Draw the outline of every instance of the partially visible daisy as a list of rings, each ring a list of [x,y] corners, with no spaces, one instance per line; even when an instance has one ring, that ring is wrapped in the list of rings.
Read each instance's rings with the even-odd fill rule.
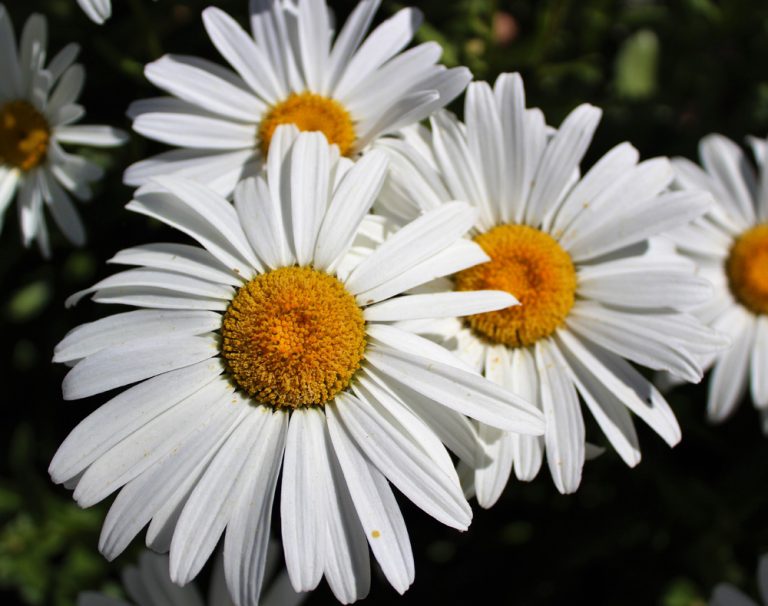
[[[213,43],[234,71],[195,57],[168,55],[145,67],[146,78],[172,96],[134,102],[129,111],[137,133],[180,148],[132,165],[125,174],[126,184],[139,186],[154,176],[173,173],[196,179],[228,197],[242,177],[254,173],[264,160],[276,127],[290,123],[303,131],[321,131],[346,157],[355,157],[378,137],[422,120],[460,94],[472,77],[466,68],[447,69],[437,63],[443,51],[437,43],[427,42],[403,52],[423,20],[419,10],[404,8],[365,37],[381,0],[361,0],[334,40],[332,15],[324,0],[253,0],[250,5],[251,35],[219,8],[211,7],[203,11],[203,23]]]
[[[123,572],[122,577],[124,588],[131,601],[127,602],[94,592],[83,592],[78,597],[77,606],[204,606],[204,602],[198,589],[193,583],[182,588],[171,581],[168,571],[168,557],[145,551],[140,556],[138,566],[129,566]],[[279,549],[273,540],[269,545],[264,576],[270,580],[264,588],[262,597],[258,603],[262,606],[298,606],[308,597],[309,593],[298,593],[292,590],[286,569],[277,570],[278,566]],[[235,606],[226,587],[222,558],[218,557],[216,563],[209,588],[207,606]]]
[[[43,210],[48,210],[63,233],[73,244],[80,245],[85,241],[85,230],[69,195],[85,200],[91,197],[90,183],[101,178],[103,171],[99,166],[79,156],[66,152],[60,144],[88,145],[109,147],[123,144],[126,134],[109,126],[72,125],[85,114],[84,108],[76,103],[84,82],[85,72],[81,65],[73,63],[78,52],[77,44],[69,44],[46,65],[47,23],[43,16],[35,14],[28,19],[23,30],[18,50],[13,29],[4,5],[0,4],[0,230],[5,212],[13,199],[17,198],[22,235],[25,247],[36,241],[44,256],[50,255],[49,237]]]
[[[437,520],[461,530],[469,526],[471,513],[446,445],[471,464],[477,462],[476,434],[464,414],[495,427],[534,435],[543,433],[542,415],[532,405],[481,377],[440,346],[392,326],[395,321],[435,316],[450,317],[503,308],[517,302],[511,295],[496,291],[400,295],[438,276],[454,273],[488,259],[478,246],[461,238],[476,220],[476,211],[464,203],[448,204],[411,222],[372,250],[355,237],[364,219],[375,229],[377,222],[366,217],[388,171],[385,155],[373,151],[353,165],[318,133],[302,133],[283,125],[273,139],[265,177],[251,178],[237,186],[234,206],[202,185],[177,177],[165,177],[139,191],[127,208],[157,219],[195,238],[201,246],[154,244],[121,251],[111,261],[140,267],[113,275],[73,297],[71,303],[91,292],[97,302],[133,305],[145,309],[117,314],[75,329],[57,346],[54,359],[74,366],[63,383],[64,399],[78,399],[135,383],[92,414],[71,433],[54,458],[49,471],[56,482],[74,485],[74,497],[82,507],[93,505],[124,485],[105,521],[99,548],[110,559],[119,554],[148,522],[147,543],[158,551],[170,550],[171,579],[182,585],[196,576],[226,528],[224,559],[228,585],[237,605],[254,604],[259,594],[277,474],[283,469],[280,502],[283,544],[289,574],[296,591],[312,590],[324,575],[340,601],[349,603],[367,594],[370,574],[367,541],[390,583],[401,593],[413,582],[413,562],[406,527],[388,482]]]
[[[704,171],[688,159],[678,158],[673,160],[677,175],[677,185],[684,190],[702,190],[710,192],[715,197],[715,204],[706,216],[674,232],[672,236],[681,252],[697,264],[700,274],[714,284],[715,296],[693,311],[704,322],[731,337],[731,349],[701,359],[705,368],[714,365],[709,384],[707,415],[712,422],[721,422],[732,414],[749,387],[753,403],[762,412],[764,432],[768,433],[768,146],[767,140],[750,138],[759,170],[757,174],[742,150],[731,140],[716,134],[702,139],[699,150]]]
[[[712,201],[706,193],[664,193],[674,176],[670,163],[662,157],[638,163],[638,152],[626,142],[611,150],[582,178],[578,168],[602,113],[597,108],[584,104],[573,111],[557,131],[548,131],[541,111],[525,108],[523,83],[518,75],[503,74],[493,89],[486,83],[471,83],[465,104],[466,126],[444,111],[432,118],[432,129],[409,129],[404,140],[382,140],[380,145],[391,157],[391,176],[377,209],[403,221],[440,208],[450,200],[470,201],[479,211],[472,236],[492,260],[462,271],[435,286],[467,293],[477,289],[500,289],[516,295],[521,306],[459,319],[412,322],[409,327],[445,343],[490,379],[539,404],[548,425],[544,439],[510,434],[480,425],[480,434],[493,461],[474,474],[479,504],[489,507],[500,496],[513,467],[518,479],[529,480],[537,475],[545,451],[555,486],[564,494],[578,489],[585,457],[585,428],[581,410],[584,403],[621,458],[632,467],[640,461],[640,450],[630,411],[646,422],[671,446],[677,443],[681,434],[673,413],[659,392],[629,362],[655,369],[666,369],[693,383],[703,375],[696,356],[722,346],[722,339],[681,309],[706,300],[712,293],[707,281],[695,276],[692,263],[675,254],[670,245],[648,239],[702,215]]]
[[[760,604],[768,606],[768,556],[764,555],[759,560],[757,574],[757,581],[761,599],[760,603],[754,601],[738,589],[731,584],[723,583],[716,586],[708,606],[760,606]]]

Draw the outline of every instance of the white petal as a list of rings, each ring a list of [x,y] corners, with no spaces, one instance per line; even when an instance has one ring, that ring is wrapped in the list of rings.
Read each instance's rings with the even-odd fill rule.
[[[540,407],[539,386],[539,379],[533,348],[518,348],[513,350],[508,373],[505,377],[505,384],[510,390]],[[543,462],[544,446],[542,437],[511,434],[512,438],[513,460],[515,475],[520,481],[530,481],[536,477]]]
[[[179,448],[202,426],[209,423],[216,405],[231,394],[232,388],[224,381],[216,380],[206,385],[185,399],[137,429],[101,456],[86,470],[72,495],[81,507],[89,507],[105,498],[110,494],[154,465],[172,451]]]
[[[757,318],[752,352],[751,357],[751,371],[750,369],[752,399],[756,407],[760,408],[764,408],[768,407],[768,372],[765,371],[768,369],[768,319],[764,315]]]
[[[366,358],[373,366],[391,378],[404,384],[425,396],[456,411],[498,428],[537,436],[542,430],[541,414],[528,402],[478,376],[447,365],[384,346],[369,347]]]
[[[362,41],[371,24],[380,4],[380,0],[362,0],[357,5],[348,18],[338,35],[328,58],[327,73],[324,93],[328,94],[334,90],[341,77],[345,72],[354,53]]]
[[[243,606],[258,603],[262,588],[270,531],[272,508],[278,475],[282,462],[288,424],[288,414],[265,411],[263,424],[252,435],[252,448],[244,467],[247,471],[241,493],[228,524],[224,544],[224,566],[228,586],[236,604]]]
[[[291,152],[290,176],[291,184],[291,207],[290,222],[292,230],[294,250],[298,264],[304,266],[310,264],[320,228],[328,203],[330,191],[329,174],[331,166],[330,150],[324,134],[308,132],[300,134]]]
[[[139,310],[112,315],[99,320],[81,325],[70,331],[55,348],[53,362],[66,362],[87,357],[104,348],[118,346],[133,341],[156,337],[163,338],[178,335],[198,335],[217,330],[221,324],[221,315],[212,312],[202,311],[185,311]]]
[[[363,156],[343,178],[335,190],[331,201],[323,220],[318,236],[313,258],[315,268],[328,270],[350,247],[364,217],[368,212],[380,191],[386,177],[388,163],[385,155],[377,151],[373,151]]]
[[[257,122],[266,107],[262,101],[242,88],[234,85],[205,69],[187,62],[184,57],[170,55],[166,55],[145,66],[145,75],[150,82],[179,98],[222,116],[246,122]]]
[[[171,145],[212,150],[227,150],[250,149],[254,147],[256,139],[256,125],[236,122],[211,116],[169,112],[143,112],[134,119],[133,129],[144,136]]]
[[[202,12],[205,29],[213,43],[222,55],[242,77],[260,98],[272,105],[285,98],[287,94],[276,75],[267,57],[261,48],[257,46],[252,38],[227,14],[215,7],[209,7]]]
[[[62,483],[74,477],[123,439],[168,409],[214,380],[224,370],[218,361],[206,361],[157,376],[125,391],[116,396],[88,416],[67,437],[57,451],[49,467],[49,472],[54,482]]]
[[[421,24],[423,17],[419,9],[407,8],[401,10],[376,28],[366,39],[360,48],[348,62],[345,67],[344,73],[335,89],[335,95],[342,98],[360,82],[364,77],[378,68],[404,48],[411,40]]]
[[[571,179],[589,145],[602,114],[601,109],[585,104],[578,107],[570,113],[547,146],[535,176],[535,183],[532,187],[526,208],[525,223],[531,225],[539,225],[543,218],[561,198],[563,191]]]
[[[243,285],[243,280],[234,272],[229,270],[205,249],[195,246],[171,243],[153,243],[122,250],[106,262],[115,264],[140,266],[165,270],[195,277],[199,279],[215,283],[239,287]]]
[[[22,94],[21,81],[14,30],[5,6],[0,6],[0,79],[4,84],[5,89],[0,95],[3,100],[11,100],[17,98]]]
[[[230,434],[244,417],[246,408],[231,406],[232,395],[228,392],[218,401],[211,401],[214,412],[184,443],[180,448],[170,452],[154,466],[126,484],[115,499],[105,519],[99,541],[99,549],[108,560],[112,560],[125,550],[133,539],[161,508],[173,499],[174,495],[183,491],[186,497]]]
[[[464,531],[471,521],[471,511],[455,479],[449,478],[422,449],[385,416],[386,410],[375,402],[366,402],[342,392],[335,398],[335,413],[356,444],[373,464],[408,498],[430,515],[445,524]]]
[[[286,565],[295,591],[308,591],[314,589],[320,581],[325,564],[324,557],[327,549],[325,528],[326,512],[327,471],[328,467],[325,440],[325,414],[314,408],[297,408],[292,412],[286,441],[280,504],[283,548],[285,552]]]
[[[239,493],[237,488],[253,470],[245,467],[254,444],[254,438],[261,436],[262,429],[271,412],[261,407],[251,409],[239,425],[225,442],[194,489],[183,509],[174,532],[170,550],[170,577],[177,584],[184,585],[196,576],[208,559],[232,515]],[[243,402],[243,406],[249,406],[248,402]]]
[[[746,391],[748,384],[749,358],[755,333],[755,319],[740,307],[734,306],[730,311],[727,318],[722,318],[721,322],[728,322],[729,333],[732,337],[732,343],[731,348],[720,355],[712,371],[708,391],[707,410],[708,418],[714,422],[721,422],[731,415]]]
[[[629,364],[617,356],[583,342],[566,330],[559,330],[556,338],[565,355],[571,360],[576,360],[570,364],[575,369],[580,368],[583,374],[589,373],[608,390],[610,394],[642,419],[672,447],[681,439],[681,432],[673,411],[655,387]]]
[[[513,296],[505,292],[499,291],[474,291],[470,292],[457,292],[402,296],[379,303],[365,309],[364,316],[367,322],[379,322],[463,316],[493,311],[519,304]]]
[[[98,24],[103,24],[111,15],[111,4],[110,0],[78,0],[78,3],[91,20]]]
[[[370,563],[366,537],[336,455],[330,444],[330,437],[326,435],[326,446],[329,450],[328,461],[329,467],[327,474],[330,481],[328,485],[326,511],[327,533],[327,552],[324,569],[326,579],[337,600],[344,604],[349,604],[367,596],[370,588]]]
[[[718,181],[728,194],[726,198],[719,201],[746,224],[750,225],[755,223],[756,219],[754,203],[757,193],[757,185],[754,172],[741,148],[732,141],[721,135],[714,134],[706,137],[700,142],[699,151],[703,165],[707,171],[711,175]]]
[[[580,484],[585,455],[585,428],[575,387],[568,375],[568,366],[555,344],[548,340],[536,342],[535,350],[536,364],[540,379],[540,393],[542,406],[546,421],[545,441],[548,465],[555,485],[560,492],[565,494],[575,492]]]
[[[562,233],[568,228],[574,218],[592,203],[592,201],[604,191],[612,187],[616,180],[622,177],[636,165],[639,157],[639,152],[630,144],[625,142],[618,145],[603,156],[584,176],[569,193],[557,211],[554,220],[548,230],[555,235]]]
[[[197,363],[218,355],[218,345],[216,339],[210,336],[181,336],[171,339],[164,337],[147,339],[103,349],[76,364],[65,377],[62,386],[64,400],[79,399]]]
[[[389,280],[370,289],[357,294],[357,302],[362,305],[368,305],[384,300],[419,286],[431,283],[438,278],[450,275],[467,268],[491,260],[476,242],[461,238],[451,245],[423,261],[396,275]]]
[[[486,193],[488,197],[487,201],[473,200],[479,206],[483,204],[488,206],[482,212],[494,225],[501,220],[499,204],[504,200],[503,195],[503,176],[507,169],[503,164],[506,159],[503,146],[503,129],[500,114],[491,88],[486,82],[474,82],[468,86],[465,104],[465,114],[467,138],[471,154],[479,163],[478,167],[483,177]]]
[[[388,239],[354,269],[346,281],[347,288],[354,294],[358,294],[386,282],[447,248],[471,228],[477,213],[467,204],[457,202],[446,204],[439,208],[424,214],[401,229]]]
[[[111,147],[124,144],[128,139],[128,135],[123,131],[109,126],[87,125],[79,125],[75,126],[62,126],[55,129],[55,137],[59,142],[92,146],[105,147]]]
[[[263,177],[255,177],[241,181],[235,189],[235,206],[245,233],[250,243],[260,260],[268,267],[272,269],[292,265],[294,260],[288,244],[289,240],[285,230],[283,214],[281,207],[274,203],[279,199],[270,193],[270,189]]]

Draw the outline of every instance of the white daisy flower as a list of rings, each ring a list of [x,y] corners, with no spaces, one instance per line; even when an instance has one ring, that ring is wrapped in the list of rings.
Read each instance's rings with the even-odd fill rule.
[[[641,458],[630,410],[647,423],[671,446],[677,443],[681,434],[673,413],[658,391],[629,362],[656,369],[667,369],[689,381],[700,381],[702,371],[695,355],[722,345],[721,338],[679,308],[708,299],[712,291],[706,281],[694,276],[693,264],[674,254],[670,245],[647,245],[648,238],[702,215],[710,203],[709,195],[697,193],[664,193],[674,174],[668,160],[660,158],[638,163],[638,152],[627,142],[615,147],[581,179],[578,168],[602,113],[588,104],[576,108],[550,137],[541,111],[525,108],[523,83],[519,75],[503,74],[493,89],[486,83],[470,84],[465,107],[466,127],[445,111],[432,118],[432,130],[410,129],[404,139],[380,142],[391,158],[391,177],[381,197],[381,210],[403,221],[440,207],[450,200],[470,201],[479,211],[472,238],[490,255],[492,261],[457,273],[452,280],[441,280],[439,287],[467,291],[490,288],[508,291],[521,300],[519,307],[457,319],[411,323],[410,328],[444,342],[490,379],[539,404],[548,425],[544,438],[510,435],[482,425],[479,431],[494,462],[474,474],[479,504],[489,506],[497,500],[513,468],[519,479],[530,480],[538,474],[545,448],[554,485],[565,494],[578,488],[585,456],[585,430],[579,396],[624,462],[633,467]]]
[[[204,602],[198,589],[193,583],[181,588],[172,582],[168,573],[168,557],[145,551],[140,556],[138,566],[127,567],[122,574],[123,585],[131,601],[127,602],[96,592],[83,592],[78,597],[77,606],[204,606]],[[263,595],[260,601],[260,606],[299,606],[308,597],[309,593],[297,593],[292,589],[286,569],[277,570],[279,554],[277,543],[273,541],[269,545],[265,569],[265,578],[271,579],[263,590]],[[226,587],[222,557],[216,560],[209,589],[207,604],[211,606],[235,606]]]
[[[509,294],[496,291],[399,295],[433,278],[455,272],[488,259],[479,247],[461,237],[476,221],[476,211],[464,203],[448,204],[411,222],[374,250],[352,243],[386,176],[385,154],[372,151],[352,166],[320,133],[299,133],[294,127],[280,127],[272,143],[265,177],[246,179],[235,191],[235,206],[202,185],[177,177],[165,177],[139,191],[127,208],[159,220],[195,238],[202,247],[159,243],[121,251],[111,261],[140,267],[111,276],[73,297],[71,303],[91,292],[95,301],[147,308],[115,315],[74,329],[56,348],[54,361],[74,365],[62,384],[65,399],[78,399],[138,382],[93,413],[70,434],[49,467],[54,481],[74,486],[74,499],[87,508],[124,485],[111,508],[101,535],[100,550],[110,559],[119,554],[148,522],[147,543],[157,551],[170,550],[171,579],[183,585],[196,576],[226,528],[224,559],[228,585],[237,605],[254,604],[259,592],[277,476],[282,467],[281,510],[283,546],[289,574],[296,591],[312,590],[324,574],[339,601],[351,602],[367,594],[370,574],[366,538],[386,577],[400,593],[413,581],[413,561],[406,528],[388,481],[435,519],[458,529],[466,529],[472,517],[446,445],[459,456],[476,463],[475,434],[464,414],[496,427],[528,434],[543,434],[542,416],[533,406],[481,377],[440,346],[392,326],[395,321],[433,316],[455,316],[502,308],[516,302]]]
[[[760,559],[758,566],[757,577],[759,591],[761,599],[760,603],[754,601],[734,586],[726,583],[721,583],[715,587],[712,597],[709,602],[709,606],[759,606],[759,604],[768,605],[768,556],[763,555]]]
[[[4,213],[16,196],[23,240],[26,247],[36,240],[44,256],[50,255],[49,236],[44,217],[44,209],[48,210],[66,237],[74,244],[80,245],[86,240],[83,225],[70,198],[70,194],[82,200],[92,197],[89,183],[102,178],[103,169],[82,157],[65,152],[61,144],[87,145],[108,147],[122,144],[126,138],[125,133],[107,126],[73,125],[84,115],[85,109],[76,103],[84,82],[85,72],[81,65],[73,63],[78,53],[78,45],[71,44],[62,49],[46,67],[47,23],[43,16],[34,14],[26,22],[18,49],[10,20],[4,5],[0,4],[0,230]]]
[[[767,163],[768,141],[759,139],[750,139],[759,169],[758,175],[739,146],[721,135],[711,135],[700,141],[700,155],[704,171],[688,159],[678,158],[673,160],[677,175],[677,184],[684,190],[702,190],[710,192],[715,198],[715,204],[706,216],[672,234],[680,252],[697,263],[700,274],[714,285],[715,297],[693,311],[701,320],[731,337],[733,345],[730,349],[701,359],[705,368],[714,365],[709,384],[707,415],[712,422],[720,422],[732,414],[749,386],[753,403],[762,412],[764,429],[768,434],[768,171]]]
[[[173,96],[138,101],[128,110],[137,133],[180,148],[132,165],[125,174],[126,184],[140,186],[156,175],[178,173],[206,184],[228,197],[242,177],[256,173],[267,153],[274,131],[281,124],[293,124],[302,131],[320,131],[348,157],[355,157],[379,136],[420,121],[458,96],[472,78],[467,68],[448,69],[437,64],[443,49],[432,41],[403,52],[423,20],[417,9],[404,8],[365,37],[381,0],[361,0],[333,42],[333,17],[324,0],[251,0],[250,8],[251,37],[228,15],[214,6],[203,11],[203,23],[214,45],[235,72],[200,58],[168,55],[145,67],[148,80]]]

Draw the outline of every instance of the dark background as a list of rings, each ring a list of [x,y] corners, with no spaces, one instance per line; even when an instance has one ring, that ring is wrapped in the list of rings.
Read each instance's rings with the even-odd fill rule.
[[[755,570],[758,557],[768,549],[768,442],[761,434],[758,415],[747,400],[726,424],[713,428],[704,421],[705,384],[677,389],[669,395],[683,429],[683,442],[672,451],[644,425],[640,430],[644,459],[634,471],[627,468],[611,450],[586,466],[582,487],[575,496],[558,495],[545,468],[533,484],[511,483],[504,498],[490,512],[476,508],[474,525],[464,534],[445,528],[401,499],[412,539],[417,569],[416,582],[402,599],[381,577],[375,578],[368,604],[462,604],[488,602],[529,606],[570,604],[691,606],[705,604],[715,583],[728,580],[756,596]],[[558,125],[568,111],[585,100],[604,108],[605,114],[587,160],[587,165],[620,141],[631,140],[644,157],[665,154],[695,157],[698,139],[715,130],[740,141],[748,134],[764,136],[768,130],[768,4],[763,0],[596,1],[558,0],[496,2],[492,0],[430,1],[417,3],[427,15],[419,39],[435,39],[444,45],[446,65],[468,65],[478,79],[493,79],[503,71],[521,71],[525,79],[529,105],[542,107],[551,125]],[[162,148],[135,136],[129,145],[119,151],[83,151],[109,169],[93,201],[80,207],[90,236],[86,248],[74,251],[54,229],[54,256],[49,262],[21,247],[15,205],[8,210],[0,244],[0,359],[2,399],[0,495],[0,598],[4,604],[72,605],[79,590],[98,589],[121,595],[119,570],[136,559],[142,539],[111,565],[95,549],[106,507],[78,510],[66,489],[53,486],[45,472],[51,457],[70,429],[105,398],[63,403],[59,388],[66,369],[50,364],[53,347],[70,328],[114,311],[86,302],[65,311],[65,296],[112,272],[104,262],[122,247],[177,237],[169,231],[123,209],[131,194],[119,179],[124,166]],[[50,55],[70,41],[80,42],[88,79],[82,101],[88,112],[84,122],[129,127],[124,111],[132,100],[157,94],[142,77],[142,65],[166,52],[193,54],[221,61],[203,31],[198,14],[210,1],[114,0],[114,15],[103,28],[91,23],[72,0],[5,0],[18,34],[31,11],[43,12],[50,20]],[[213,1],[245,24],[248,10],[246,0]],[[306,603],[315,605],[335,603],[325,583]],[[355,3],[339,0],[331,2],[341,20]],[[385,0],[380,20],[401,6]],[[587,432],[593,442],[604,443],[595,426]]]

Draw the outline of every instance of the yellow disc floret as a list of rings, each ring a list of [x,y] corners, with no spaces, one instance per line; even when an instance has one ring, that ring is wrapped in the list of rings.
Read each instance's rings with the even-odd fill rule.
[[[341,155],[347,156],[352,153],[356,138],[354,123],[348,111],[336,100],[309,92],[304,92],[299,94],[293,93],[288,98],[271,108],[262,119],[259,129],[259,139],[263,156],[266,157],[274,131],[282,124],[293,124],[301,131],[309,131],[322,132],[330,143],[338,145]]]
[[[363,313],[354,298],[337,278],[309,267],[285,267],[257,276],[238,291],[225,313],[222,326],[222,354],[236,385],[258,401],[278,408],[323,405],[348,385],[363,359],[366,343]]]
[[[36,167],[45,159],[50,139],[50,128],[44,116],[27,101],[19,100],[0,105],[0,165],[5,164],[26,171]]]
[[[726,262],[726,271],[731,292],[740,303],[755,314],[768,314],[768,222],[757,226],[745,232],[735,240]]]
[[[473,315],[467,318],[468,325],[481,337],[493,343],[499,343],[512,347],[528,346],[550,335],[564,322],[574,303],[577,283],[575,268],[569,255],[551,236],[537,229],[523,225],[500,225],[474,239],[492,259],[488,262],[467,269],[455,275],[456,290],[463,291],[492,289],[509,292],[519,300],[521,305],[497,311]]]

